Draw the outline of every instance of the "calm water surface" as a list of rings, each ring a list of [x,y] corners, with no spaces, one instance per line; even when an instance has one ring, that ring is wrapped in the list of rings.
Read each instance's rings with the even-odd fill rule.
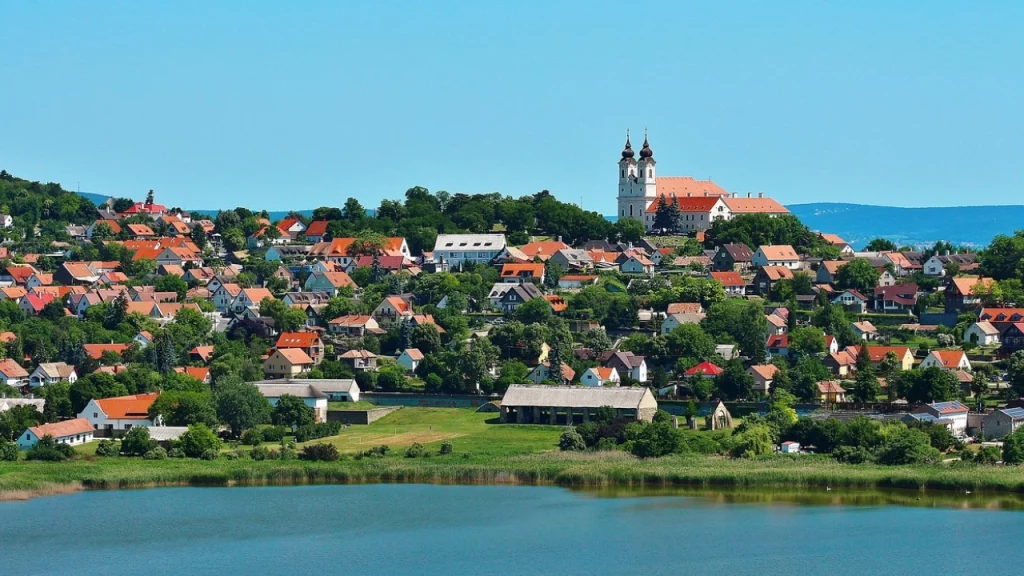
[[[735,498],[660,496],[603,498],[545,487],[394,485],[237,488],[194,488],[93,492],[0,504],[0,575],[327,574],[376,575],[539,574],[567,575],[628,574],[831,575],[960,573],[994,575],[1024,573],[1024,511],[860,505],[853,506],[734,502]]]

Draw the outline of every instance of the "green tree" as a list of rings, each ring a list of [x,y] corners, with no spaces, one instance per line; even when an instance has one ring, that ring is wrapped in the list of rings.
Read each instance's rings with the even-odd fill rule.
[[[736,342],[742,354],[755,363],[763,363],[766,356],[764,336],[767,332],[767,321],[763,311],[758,303],[737,298],[732,298],[711,306],[700,326],[717,341],[729,341]]]
[[[541,323],[542,324],[550,322],[553,315],[552,309],[550,303],[544,298],[538,297],[532,299],[517,307],[513,315],[515,319],[525,324]]]
[[[627,440],[632,441],[630,452],[640,458],[656,458],[680,451],[684,445],[684,439],[682,433],[667,422],[655,422],[645,425],[634,424],[627,429]]]
[[[792,330],[789,334],[789,347],[791,352],[801,355],[815,355],[824,353],[826,351],[825,340],[820,328],[810,327],[800,327]]]
[[[1003,448],[1002,457],[1005,464],[1019,464],[1024,463],[1024,427],[1021,427],[1003,439]]]
[[[855,381],[850,393],[855,400],[863,403],[874,402],[880,392],[880,385],[877,378],[871,369],[858,371]]]
[[[430,354],[435,352],[441,348],[441,339],[436,326],[432,324],[420,324],[413,328],[410,335],[410,342],[413,348],[418,348],[423,354]]]
[[[220,450],[222,444],[221,441],[211,429],[204,424],[199,424],[190,425],[188,429],[180,438],[177,445],[188,458],[201,458],[211,451],[216,452]]]
[[[1018,396],[1024,397],[1024,350],[1018,350],[1011,355],[1007,362],[1006,371],[1010,386]]]
[[[868,243],[865,247],[864,250],[868,252],[893,252],[898,250],[898,246],[890,240],[883,238],[875,238]]]
[[[269,422],[272,409],[269,402],[254,385],[245,383],[234,377],[228,377],[218,381],[215,398],[218,417],[221,422],[229,426],[234,437],[239,437],[244,430]]]
[[[188,426],[201,423],[214,428],[218,423],[216,409],[212,396],[209,392],[203,392],[172,390],[164,390],[150,407],[149,412],[151,419],[161,417],[167,426]]]
[[[644,225],[641,221],[631,218],[624,218],[615,222],[613,226],[615,238],[620,242],[633,243],[638,243],[641,239],[646,231]]]
[[[130,429],[121,440],[121,454],[129,456],[142,456],[154,448],[158,445],[156,441],[150,438],[149,428],[145,426],[138,426]]]
[[[670,203],[666,201],[666,197],[663,195],[659,197],[656,206],[656,210],[653,228],[657,230],[673,232],[679,228],[680,214],[680,210],[678,204],[674,200]]]
[[[715,384],[719,392],[724,399],[733,400],[749,398],[753,392],[754,380],[752,376],[743,368],[743,363],[735,359],[728,362],[723,372],[715,378]]]
[[[315,414],[312,408],[306,405],[304,401],[296,396],[288,394],[283,394],[279,399],[273,410],[271,419],[274,425],[296,428],[300,426],[309,425],[315,423]]]
[[[844,289],[854,289],[864,294],[871,294],[878,283],[880,272],[866,260],[862,259],[855,259],[839,268],[836,274],[836,283],[839,288]]]

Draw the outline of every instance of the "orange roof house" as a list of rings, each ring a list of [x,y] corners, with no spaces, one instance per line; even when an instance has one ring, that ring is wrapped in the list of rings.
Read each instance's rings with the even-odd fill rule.
[[[528,259],[532,260],[537,257],[542,260],[546,260],[560,250],[569,248],[570,246],[559,240],[549,241],[531,242],[518,248]]]
[[[732,288],[743,287],[745,284],[741,276],[738,272],[711,272],[710,275],[712,279],[717,281],[727,288]]]
[[[138,421],[142,426],[141,421],[149,422],[150,418],[148,412],[150,407],[159,396],[160,392],[149,393],[102,399],[92,399],[79,416],[85,418],[96,427],[101,413],[106,421],[114,420],[119,421],[125,420]]]
[[[88,356],[93,359],[98,360],[102,357],[103,353],[109,351],[118,354],[122,354],[130,346],[126,344],[86,344],[82,346]]]
[[[540,263],[507,263],[502,265],[500,275],[502,279],[529,279],[534,278],[543,279],[544,275],[544,264]]]

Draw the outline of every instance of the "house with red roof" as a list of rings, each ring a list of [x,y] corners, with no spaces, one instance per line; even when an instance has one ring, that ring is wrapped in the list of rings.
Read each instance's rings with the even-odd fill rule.
[[[916,305],[918,297],[918,286],[912,282],[908,284],[900,284],[889,286],[879,286],[875,288],[873,307],[876,311],[898,313],[904,313],[912,311]]]
[[[683,373],[684,378],[690,378],[697,377],[713,379],[720,375],[724,370],[720,367],[710,362],[704,361],[690,368]]]
[[[708,274],[709,279],[715,280],[721,284],[728,296],[743,296],[745,293],[746,285],[739,272],[729,271],[713,271]]]
[[[800,258],[795,249],[789,245],[762,245],[753,254],[751,261],[753,266],[779,266],[791,269],[795,269],[799,268],[800,262]]]
[[[327,231],[328,221],[326,220],[317,220],[312,222],[311,222],[304,232],[304,236],[306,241],[314,243],[321,242],[323,241]]]
[[[282,237],[294,238],[303,233],[308,227],[298,218],[292,217],[288,217],[281,220],[277,225],[277,227]]]
[[[308,356],[303,350],[296,348],[275,349],[264,361],[263,366],[264,373],[267,378],[288,378],[296,376],[311,369],[314,365],[313,359]]]
[[[384,332],[380,327],[375,318],[369,315],[346,315],[328,321],[328,331],[333,334],[361,337],[367,333],[379,334]]]
[[[137,202],[119,214],[123,217],[140,214],[155,216],[161,216],[169,213],[168,209],[164,205],[144,202]]]
[[[55,299],[54,294],[47,294],[27,293],[19,302],[19,307],[25,314],[34,316],[39,314],[45,306]]]
[[[111,352],[120,355],[124,353],[130,346],[126,344],[86,344],[82,346],[88,356],[95,360],[100,360],[102,357],[104,352]]]
[[[412,305],[411,296],[406,297],[394,295],[385,298],[374,310],[371,315],[375,319],[380,323],[392,323],[404,318],[410,318],[414,314]]]
[[[543,263],[534,263],[507,263],[503,264],[500,273],[500,277],[503,282],[514,284],[535,279],[542,283],[544,282],[545,266]]]
[[[28,450],[34,447],[43,437],[50,436],[58,443],[73,446],[93,441],[94,430],[91,424],[83,418],[77,418],[69,420],[29,427],[17,439],[18,448],[22,450]]]
[[[586,386],[600,386],[613,385],[618,386],[621,381],[618,371],[614,368],[610,367],[591,367],[586,370],[581,377],[580,382]]]
[[[932,350],[919,365],[921,369],[932,367],[937,367],[949,370],[960,370],[969,371],[972,369],[971,364],[966,354],[963,350]]]
[[[767,337],[766,347],[769,358],[775,356],[789,357],[788,334],[773,334]]]
[[[13,359],[7,358],[0,361],[0,383],[15,387],[21,387],[29,383],[29,373]]]
[[[294,348],[303,350],[314,362],[314,364],[318,364],[322,361],[324,353],[324,345],[317,332],[283,332],[279,336],[275,346],[278,349]]]
[[[160,392],[149,393],[102,399],[92,399],[79,414],[79,418],[85,418],[95,430],[128,430],[134,427],[160,425],[159,418],[155,421],[150,418],[149,409],[159,396]]]
[[[210,367],[197,367],[187,366],[185,367],[175,367],[174,371],[179,374],[183,374],[201,382],[205,384],[211,384]]]

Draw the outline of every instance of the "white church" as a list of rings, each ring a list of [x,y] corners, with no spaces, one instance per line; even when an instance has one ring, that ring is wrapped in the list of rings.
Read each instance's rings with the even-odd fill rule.
[[[636,219],[644,222],[646,229],[652,229],[659,198],[664,197],[666,201],[677,205],[680,212],[680,232],[698,232],[710,228],[713,222],[720,219],[731,219],[734,215],[746,213],[766,213],[773,216],[790,213],[787,209],[776,201],[759,194],[755,197],[749,194],[745,197],[731,194],[710,180],[697,180],[692,177],[657,177],[656,162],[645,131],[645,138],[637,161],[627,131],[626,142],[619,161],[618,217]]]

